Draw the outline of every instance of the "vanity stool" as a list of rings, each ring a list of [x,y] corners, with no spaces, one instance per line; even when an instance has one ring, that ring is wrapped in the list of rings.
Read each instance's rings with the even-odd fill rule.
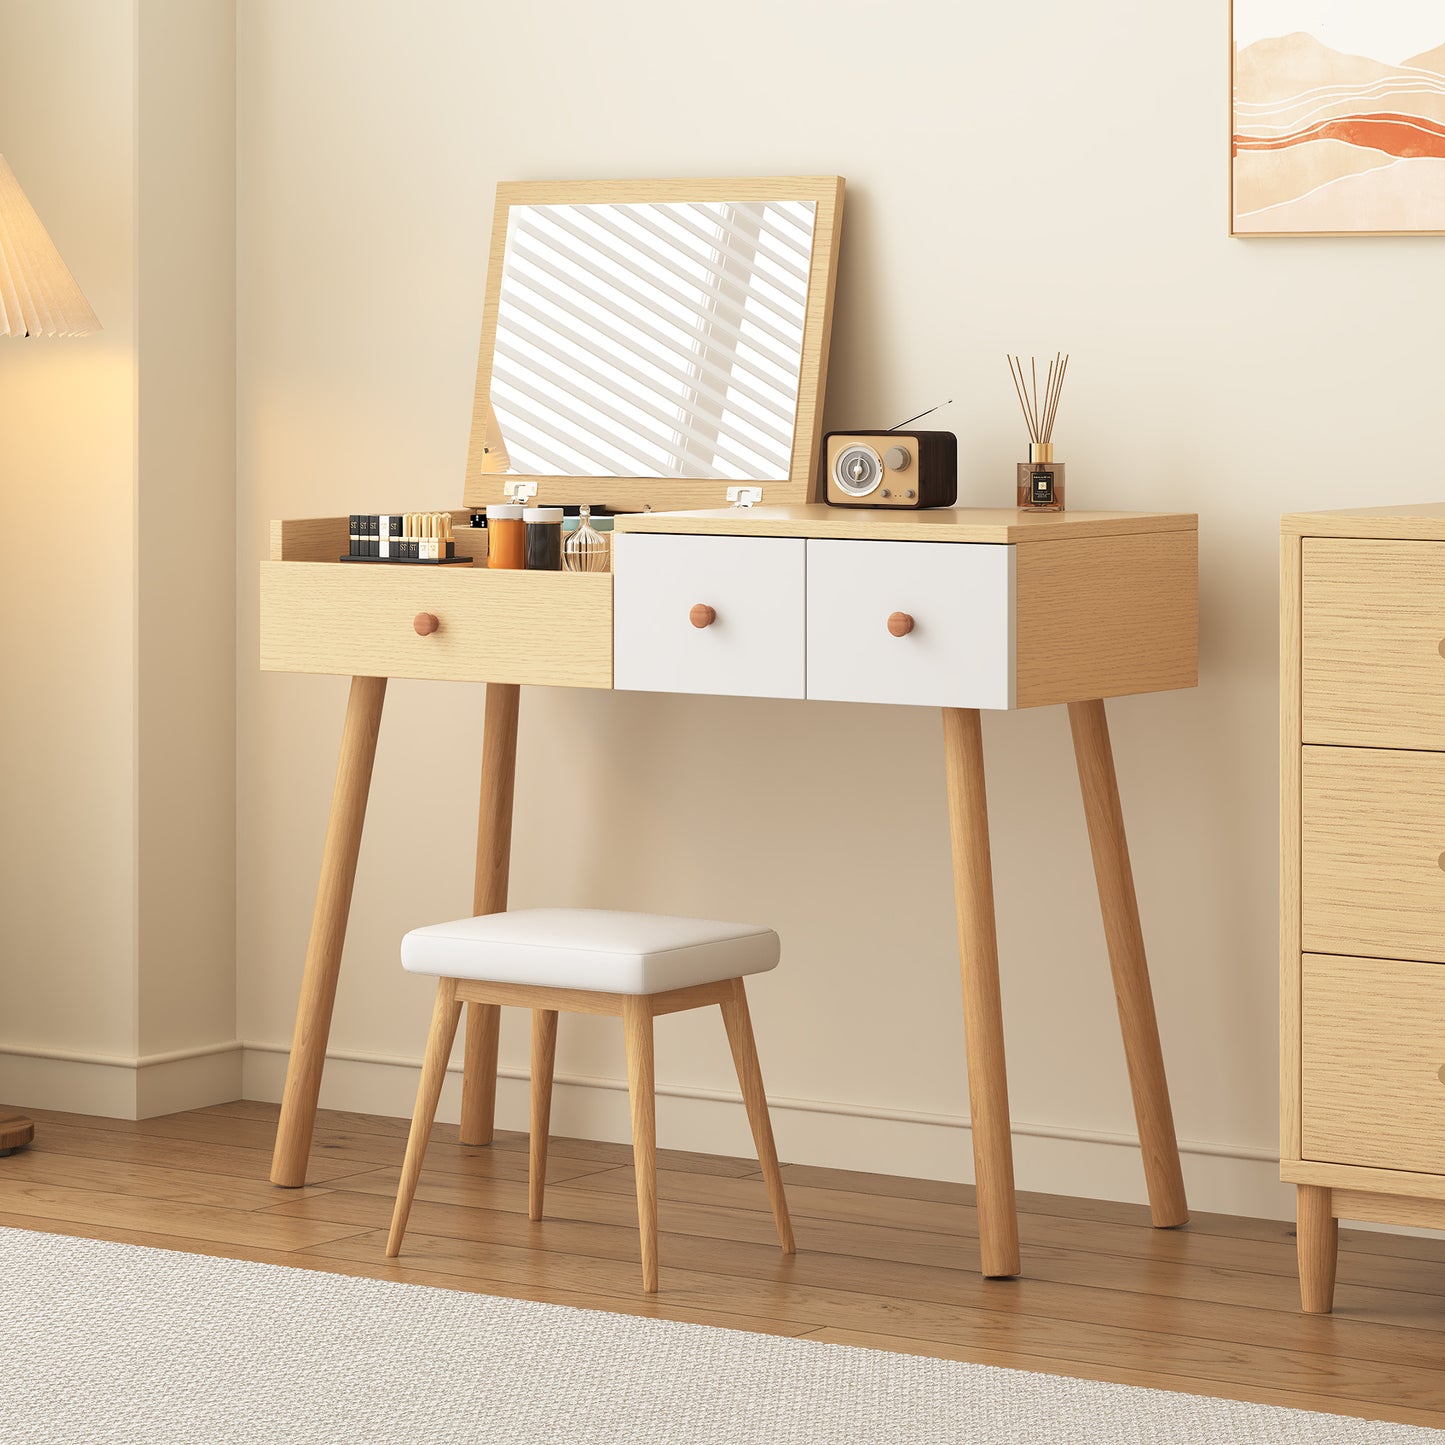
[[[780,950],[777,933],[755,926],[658,915],[600,910],[545,908],[494,913],[416,929],[402,939],[402,964],[409,971],[439,977],[436,1000],[386,1254],[399,1254],[463,1003],[524,1006],[533,1010],[530,1118],[529,1218],[542,1219],[558,1011],[621,1016],[624,1021],[644,1290],[653,1294],[658,1289],[658,1256],[653,1019],[661,1015],[717,1003],[721,1009],[782,1248],[790,1255],[795,1248],[742,979],[775,968]]]

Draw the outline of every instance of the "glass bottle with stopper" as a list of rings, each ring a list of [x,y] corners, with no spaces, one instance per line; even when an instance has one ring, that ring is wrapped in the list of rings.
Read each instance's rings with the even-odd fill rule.
[[[1069,356],[1057,353],[1049,365],[1043,397],[1039,397],[1036,359],[1031,357],[1029,375],[1026,380],[1020,357],[1008,356],[1008,362],[1029,433],[1028,461],[1017,465],[1016,504],[1022,510],[1058,512],[1065,509],[1065,472],[1063,463],[1055,461],[1051,437]]]
[[[564,565],[566,570],[576,572],[604,572],[608,570],[610,549],[608,539],[591,525],[591,506],[584,504],[580,507],[580,518],[578,526],[566,539],[564,551]]]

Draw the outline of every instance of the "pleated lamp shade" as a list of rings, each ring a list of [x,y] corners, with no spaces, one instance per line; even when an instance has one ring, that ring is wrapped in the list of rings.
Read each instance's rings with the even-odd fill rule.
[[[78,336],[100,330],[100,324],[4,159],[0,154],[0,336]]]

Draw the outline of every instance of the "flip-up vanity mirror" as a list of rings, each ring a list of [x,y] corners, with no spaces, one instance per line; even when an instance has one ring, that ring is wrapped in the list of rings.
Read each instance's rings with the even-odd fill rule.
[[[508,484],[524,483],[535,506],[591,506],[617,513],[654,514],[724,507],[731,487],[752,487],[770,504],[806,503],[816,476],[843,196],[842,178],[822,177],[502,183],[497,191],[463,501],[467,514],[509,501]],[[486,566],[491,532],[461,528],[457,555],[474,566],[330,566],[349,548],[346,517],[273,523],[271,559],[262,569],[262,665],[267,669],[601,687],[613,685],[614,579],[610,574],[501,569]]]
[[[530,479],[545,502],[603,504],[620,511],[718,506],[730,484],[762,487],[767,501],[806,501],[818,451],[843,185],[840,177],[756,180],[516,183],[498,187],[465,498],[470,508],[501,501],[507,481]]]

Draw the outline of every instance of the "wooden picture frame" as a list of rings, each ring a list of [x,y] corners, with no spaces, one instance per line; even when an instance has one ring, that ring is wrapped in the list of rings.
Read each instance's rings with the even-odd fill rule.
[[[568,505],[588,503],[623,511],[695,509],[725,505],[729,485],[749,485],[746,479],[553,475],[508,473],[504,442],[492,412],[491,387],[503,272],[511,209],[516,206],[714,202],[811,201],[815,207],[793,437],[787,479],[761,482],[765,503],[800,503],[816,500],[823,407],[836,280],[836,260],[845,182],[840,176],[766,178],[504,182],[497,189],[463,502],[471,510],[506,501],[506,481],[537,482],[537,503]]]

